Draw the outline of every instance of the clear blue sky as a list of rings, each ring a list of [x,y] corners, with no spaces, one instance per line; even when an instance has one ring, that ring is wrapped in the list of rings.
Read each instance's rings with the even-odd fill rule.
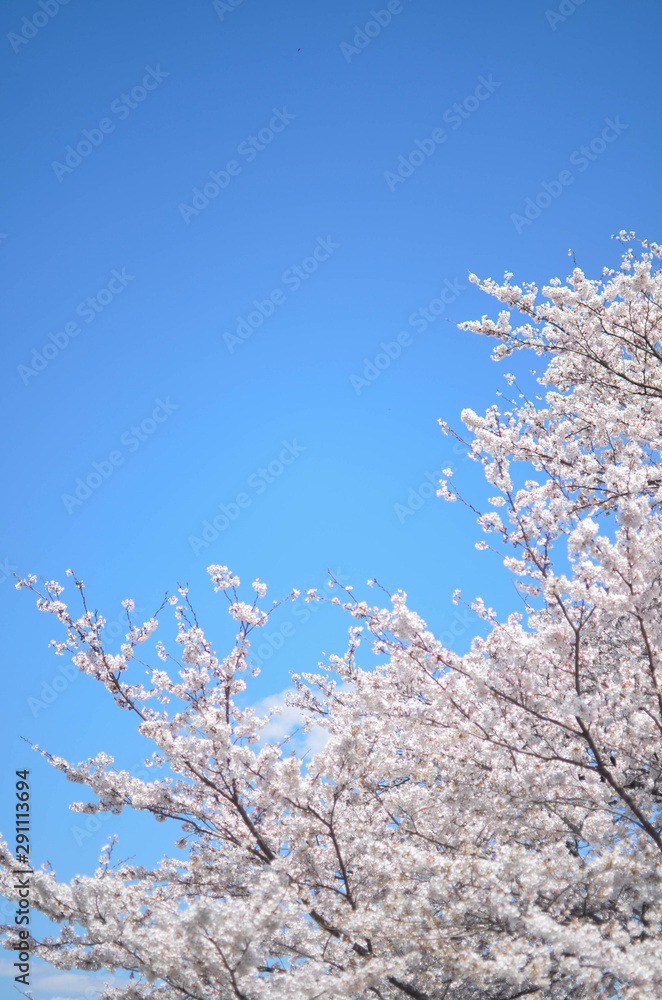
[[[594,277],[620,255],[609,235],[623,228],[660,239],[659,5],[652,2],[518,0],[508,3],[356,2],[161,0],[157,3],[5,0],[0,17],[0,58],[5,81],[3,193],[0,246],[4,275],[2,398],[5,451],[0,586],[4,659],[0,828],[10,833],[13,769],[33,768],[36,858],[49,858],[63,876],[91,870],[112,824],[132,852],[136,828],[122,818],[76,844],[67,807],[77,792],[21,743],[21,735],[77,761],[105,749],[130,766],[141,753],[132,726],[88,679],[76,677],[44,711],[33,709],[64,663],[45,647],[58,631],[6,577],[7,570],[62,579],[69,565],[86,581],[89,599],[112,621],[119,619],[121,599],[131,595],[149,618],[165,590],[187,580],[201,617],[221,639],[234,631],[204,572],[209,563],[228,563],[247,585],[258,575],[274,598],[297,587],[320,586],[329,567],[359,589],[375,575],[390,590],[402,588],[433,628],[466,649],[474,625],[458,617],[449,597],[456,586],[505,612],[518,604],[509,579],[497,560],[472,548],[478,535],[473,516],[428,494],[419,503],[412,493],[450,463],[469,492],[481,479],[437,428],[438,417],[458,426],[463,406],[484,410],[506,384],[486,341],[458,331],[454,323],[495,310],[466,280],[467,272],[541,282],[569,271],[568,248]],[[284,612],[296,631],[273,656],[267,648],[254,700],[283,691],[290,670],[314,669],[322,651],[342,651],[346,622],[321,610],[307,622]],[[65,980],[40,980],[43,997],[78,995]],[[523,358],[508,363],[525,371],[536,362]],[[159,827],[159,850],[173,839]]]

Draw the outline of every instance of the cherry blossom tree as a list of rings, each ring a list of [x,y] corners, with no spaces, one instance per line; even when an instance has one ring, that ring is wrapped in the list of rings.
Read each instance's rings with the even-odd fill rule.
[[[463,656],[441,645],[399,592],[375,607],[338,584],[333,598],[307,592],[307,601],[331,600],[352,619],[346,653],[294,678],[293,702],[308,727],[319,726],[327,735],[323,749],[304,761],[287,742],[265,743],[260,734],[269,720],[238,704],[251,678],[251,635],[278,612],[257,580],[251,601],[240,599],[240,580],[224,566],[208,567],[212,582],[239,627],[234,648],[219,656],[197,621],[185,587],[166,600],[149,622],[130,622],[120,654],[104,651],[104,620],[86,607],[82,582],[72,577],[83,611],[71,613],[58,584],[29,577],[17,585],[37,593],[39,609],[56,617],[67,633],[54,647],[106,688],[151,746],[152,782],[117,769],[106,753],[77,765],[47,754],[52,766],[90,791],[92,800],[73,807],[83,812],[140,810],[178,829],[174,853],[152,868],[114,859],[109,843],[94,874],[63,884],[50,869],[34,871],[31,903],[61,926],[59,937],[30,941],[34,951],[60,969],[131,971],[126,986],[105,988],[106,1000],[306,1000],[336,998],[481,1000],[618,998],[656,1000],[662,995],[662,470],[662,247],[645,241],[636,255],[625,232],[621,266],[591,281],[576,266],[565,285],[557,278],[539,292],[536,286],[471,280],[504,305],[497,318],[463,324],[465,329],[496,338],[495,361],[527,349],[546,362],[531,400],[508,375],[514,397],[480,415],[465,409],[466,446],[494,491],[484,511],[471,501],[482,529],[520,589],[523,610],[502,621],[478,598],[471,605],[487,626]],[[175,614],[178,650],[167,637],[154,646],[162,665],[145,676],[142,650],[169,611]],[[2,891],[12,899],[16,857],[2,841]],[[439,487],[447,500],[463,499],[449,477]],[[5,928],[8,947],[16,940],[16,929]]]

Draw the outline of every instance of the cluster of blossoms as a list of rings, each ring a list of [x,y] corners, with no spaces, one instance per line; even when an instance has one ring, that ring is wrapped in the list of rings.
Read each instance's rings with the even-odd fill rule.
[[[132,649],[150,637],[166,603],[142,627],[128,622],[126,652],[112,658],[103,651],[103,620],[87,611],[73,619],[53,581],[39,593],[39,607],[66,625],[67,640],[56,645],[132,714],[169,776],[149,782],[116,770],[106,754],[76,765],[51,757],[52,764],[96,797],[76,807],[87,812],[141,810],[179,826],[177,850],[152,869],[127,863],[111,866],[107,852],[94,876],[61,884],[50,870],[34,873],[33,902],[63,928],[58,938],[32,942],[36,952],[59,968],[130,970],[135,977],[122,988],[106,987],[103,1000],[403,1000],[609,1000],[659,1000],[662,991],[662,313],[662,248],[646,243],[639,258],[627,249],[620,268],[592,282],[576,267],[565,286],[555,280],[539,294],[535,286],[473,280],[507,306],[495,322],[484,317],[466,328],[498,339],[497,360],[527,347],[550,361],[538,380],[545,397],[519,397],[480,416],[466,409],[467,447],[495,493],[478,521],[522,591],[523,611],[502,621],[478,599],[472,605],[487,629],[464,656],[441,645],[397,592],[386,609],[356,599],[348,588],[330,600],[353,618],[346,655],[331,657],[326,671],[294,674],[293,705],[328,734],[323,749],[306,762],[259,736],[269,720],[236,705],[251,670],[250,636],[277,608],[257,608],[266,586],[255,580],[253,604],[238,600],[239,579],[223,566],[208,569],[239,628],[234,649],[220,659],[193,616],[184,587],[175,601],[180,659],[156,646],[171,670],[153,670],[150,688],[129,679]],[[0,889],[12,898],[12,854],[2,841]],[[444,480],[441,493],[457,500],[458,488]],[[21,583],[36,592],[36,578]]]

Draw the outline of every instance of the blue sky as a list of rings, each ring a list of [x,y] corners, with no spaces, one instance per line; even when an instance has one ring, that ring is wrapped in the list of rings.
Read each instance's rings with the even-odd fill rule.
[[[116,623],[127,595],[150,617],[166,590],[185,580],[209,632],[230,642],[234,629],[205,576],[209,563],[228,564],[248,586],[255,576],[269,583],[269,597],[322,584],[329,568],[361,592],[368,577],[408,592],[411,605],[462,651],[476,626],[450,602],[456,586],[506,612],[519,606],[510,579],[495,557],[474,551],[474,516],[431,495],[430,484],[448,464],[468,494],[483,495],[480,473],[438,430],[439,417],[459,427],[461,408],[490,406],[507,370],[526,372],[536,361],[519,356],[505,368],[489,361],[491,344],[454,326],[495,309],[467,280],[467,273],[542,282],[569,272],[568,248],[592,277],[620,256],[609,235],[623,228],[660,239],[659,4],[641,2],[522,0],[449,4],[427,0],[272,4],[264,0],[116,3],[6,0],[1,12],[0,54],[4,78],[4,204],[0,223],[5,289],[2,385],[5,437],[2,562],[4,686],[0,828],[10,832],[14,768],[32,767],[35,858],[50,860],[63,877],[92,869],[111,826],[76,835],[67,806],[77,795],[21,741],[22,736],[76,761],[105,749],[128,767],[142,756],[132,725],[85,677],[58,682],[55,700],[39,708],[63,664],[46,646],[57,631],[12,584],[11,572],[61,579],[70,565],[85,581],[90,602]],[[342,651],[347,622],[323,609],[307,618],[287,608],[268,630],[255,702],[286,689],[290,670],[314,669],[323,651]],[[68,979],[40,984],[48,998],[79,996]],[[114,824],[129,849],[141,827],[123,819]],[[173,836],[160,828],[150,847],[163,851]],[[273,637],[287,620],[295,630],[283,643]]]

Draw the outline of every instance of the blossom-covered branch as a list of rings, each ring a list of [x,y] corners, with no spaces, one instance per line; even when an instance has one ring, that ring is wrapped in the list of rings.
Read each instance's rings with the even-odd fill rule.
[[[487,628],[463,656],[443,646],[397,591],[384,607],[369,604],[335,582],[332,599],[307,591],[308,601],[328,600],[351,619],[347,651],[294,676],[292,702],[309,726],[323,728],[327,742],[311,759],[301,760],[286,741],[266,742],[262,733],[269,720],[238,704],[252,677],[251,635],[278,612],[258,580],[251,601],[239,596],[240,580],[224,566],[209,566],[210,577],[238,628],[233,648],[221,657],[198,622],[184,587],[164,601],[152,619],[136,625],[127,600],[127,641],[116,656],[104,650],[103,619],[86,608],[74,618],[54,580],[38,590],[35,576],[20,582],[67,631],[55,648],[107,689],[151,747],[152,782],[117,769],[107,753],[75,765],[47,752],[49,762],[92,794],[74,807],[85,812],[139,810],[178,827],[174,853],[152,868],[114,860],[111,841],[95,873],[64,884],[48,869],[34,873],[33,903],[61,926],[60,936],[33,943],[38,953],[59,968],[126,970],[134,975],[124,988],[107,987],[105,1000],[365,1000],[515,1000],[528,995],[547,1000],[657,1000],[662,993],[662,430],[662,249],[646,242],[640,258],[627,248],[620,268],[592,282],[576,267],[565,286],[557,279],[544,289],[473,279],[508,309],[464,327],[498,339],[496,360],[528,348],[549,362],[528,396],[509,375],[516,396],[482,415],[463,411],[471,456],[483,465],[491,495],[487,509],[444,480],[440,495],[467,502],[520,588],[524,610],[502,620],[478,598],[471,604]],[[13,855],[1,842],[1,890],[11,898]],[[175,639],[160,638],[168,609],[177,622]],[[142,649],[152,643],[161,665],[149,667]]]

